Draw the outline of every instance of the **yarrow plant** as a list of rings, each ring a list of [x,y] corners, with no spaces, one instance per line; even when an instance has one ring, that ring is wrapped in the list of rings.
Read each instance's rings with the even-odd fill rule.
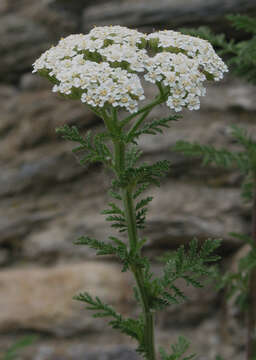
[[[79,144],[73,151],[82,153],[81,163],[90,162],[101,162],[115,174],[109,195],[114,199],[103,213],[115,229],[128,234],[128,240],[111,236],[105,242],[85,236],[79,238],[75,244],[86,245],[96,250],[97,255],[114,255],[118,257],[123,266],[122,271],[130,270],[134,276],[136,284],[134,291],[135,298],[142,310],[138,318],[125,318],[97,297],[93,298],[90,294],[84,293],[74,297],[88,304],[86,308],[95,311],[94,317],[111,317],[110,325],[137,340],[138,344],[137,351],[148,360],[156,360],[154,336],[154,315],[157,310],[163,310],[166,306],[182,302],[186,297],[176,284],[177,279],[183,279],[192,286],[201,287],[201,276],[211,274],[208,264],[219,259],[211,253],[219,246],[219,240],[208,239],[200,247],[196,239],[191,241],[186,251],[183,246],[166,257],[162,275],[157,278],[150,269],[150,262],[141,252],[146,239],[140,237],[139,230],[144,228],[147,209],[152,197],[141,197],[142,193],[152,184],[159,185],[160,178],[169,172],[170,163],[165,160],[152,164],[138,163],[141,153],[136,143],[140,135],[161,133],[171,122],[178,119],[178,115],[173,114],[165,118],[145,122],[147,115],[156,106],[165,103],[170,110],[179,113],[182,109],[197,110],[200,106],[200,97],[205,95],[204,81],[209,80],[219,81],[228,69],[208,41],[169,30],[146,34],[120,26],[94,27],[87,35],[80,34],[69,36],[47,51],[33,64],[35,72],[46,77],[54,84],[53,91],[72,99],[78,99],[87,106],[102,119],[106,130],[93,136],[89,131],[86,136],[82,136],[77,127],[64,126],[56,130],[65,138]],[[160,355],[163,360],[193,359],[194,355],[182,357],[188,347],[188,342],[181,336],[176,344],[172,346],[172,353],[168,354],[161,348]],[[157,95],[145,104],[144,83],[149,82],[156,85]]]

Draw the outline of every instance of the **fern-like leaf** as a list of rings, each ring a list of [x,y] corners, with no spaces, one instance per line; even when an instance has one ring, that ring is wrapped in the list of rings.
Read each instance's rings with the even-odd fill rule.
[[[160,352],[161,358],[163,360],[190,360],[195,359],[195,354],[183,357],[183,356],[187,351],[190,345],[190,342],[184,337],[180,336],[177,343],[173,345],[171,345],[172,352],[169,356],[163,348],[160,348]]]
[[[140,200],[136,205],[136,211],[142,208],[143,208],[149,204],[153,199],[153,197],[147,197],[147,198]]]
[[[223,55],[227,53],[232,53],[232,54],[236,52],[236,49],[234,40],[227,40],[225,34],[214,34],[210,28],[205,26],[201,26],[198,28],[188,28],[190,29],[185,28],[181,28],[180,31],[185,34],[198,37],[205,40],[209,41],[212,45],[218,49],[218,54]]]
[[[101,241],[88,237],[82,237],[75,241],[75,244],[80,245],[86,245],[90,248],[96,250],[96,255],[115,255],[119,258],[123,265],[123,267],[122,271],[126,271],[131,261],[130,258],[126,244],[120,240],[112,236],[108,237],[115,245],[114,247],[112,244]]]
[[[158,308],[163,308],[168,305],[183,302],[186,298],[185,294],[180,290],[176,284],[176,280],[181,279],[185,280],[190,285],[197,287],[202,287],[201,277],[206,276],[208,277],[213,275],[212,270],[209,266],[209,264],[220,259],[218,255],[213,254],[220,244],[220,240],[207,239],[200,248],[198,242],[195,238],[190,242],[188,250],[186,251],[184,246],[182,246],[176,251],[165,255],[164,260],[166,263],[164,267],[163,276],[157,280],[158,282],[158,287],[155,287],[154,281],[148,281],[149,293],[151,297],[151,303]]]
[[[18,354],[20,350],[31,345],[36,341],[37,337],[32,335],[28,336],[26,336],[22,338],[9,347],[9,348],[5,353],[3,356],[2,360],[12,360],[17,359],[15,358],[19,356],[19,354]]]
[[[87,304],[86,309],[94,311],[93,317],[98,318],[109,317],[114,318],[109,321],[109,325],[114,329],[118,330],[137,340],[141,349],[143,348],[144,334],[144,320],[140,317],[137,319],[129,318],[125,318],[120,314],[115,311],[113,307],[106,304],[99,299],[99,297],[92,298],[89,293],[85,292],[73,297],[76,300],[81,301]]]
[[[129,148],[129,149],[126,153],[126,158],[125,160],[127,169],[128,168],[130,168],[134,167],[137,162],[141,156],[142,155],[142,151],[137,148],[137,146],[133,146]]]
[[[81,157],[80,164],[83,165],[86,163],[102,162],[109,167],[113,167],[113,157],[111,152],[105,142],[110,138],[109,133],[105,132],[97,134],[93,137],[91,131],[88,131],[85,137],[80,134],[78,129],[76,126],[72,126],[64,125],[64,126],[56,129],[57,133],[61,134],[64,139],[79,143],[79,145],[72,150],[75,153],[85,152],[87,154]]]
[[[215,147],[208,145],[203,145],[196,143],[191,143],[183,141],[178,141],[173,149],[178,152],[182,152],[183,154],[187,156],[202,157],[202,164],[205,166],[211,163],[221,167],[230,168],[235,166],[239,167],[242,172],[247,173],[250,167],[249,162],[248,156],[245,152],[241,152],[233,153],[225,149],[216,149]]]
[[[79,245],[86,245],[90,248],[96,250],[96,255],[113,255],[117,253],[117,249],[115,247],[108,243],[101,241],[99,241],[93,238],[81,236],[81,237],[77,239],[74,243],[74,244]]]
[[[142,193],[143,192],[150,186],[150,183],[149,182],[145,182],[142,184],[140,184],[136,190],[133,195],[133,199],[135,199],[139,197]]]
[[[111,202],[111,203],[107,204],[109,205],[109,209],[106,209],[101,212],[103,214],[113,214],[111,215],[117,214],[122,215],[124,218],[124,214],[123,210],[120,209],[116,204]]]
[[[140,136],[144,134],[148,134],[155,135],[159,133],[162,134],[163,132],[163,128],[169,128],[169,123],[172,121],[176,121],[182,116],[178,115],[173,115],[166,118],[152,120],[154,121],[147,123],[140,129],[136,129],[132,130],[128,133],[126,141],[128,142],[132,142],[136,144],[136,139]]]
[[[229,15],[228,14],[227,19],[230,20],[234,28],[238,29],[236,30],[241,30],[254,34],[256,34],[256,18],[249,17],[245,15]]]
[[[160,185],[159,179],[167,174],[169,170],[170,166],[170,162],[166,160],[162,160],[164,161],[159,161],[152,165],[144,164],[136,168],[128,168],[120,177],[119,181],[117,181],[113,184],[118,187],[126,187],[130,185],[135,186],[138,184],[151,184]]]

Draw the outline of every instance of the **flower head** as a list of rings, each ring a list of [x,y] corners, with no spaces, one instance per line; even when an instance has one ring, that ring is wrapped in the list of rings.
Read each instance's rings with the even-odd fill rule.
[[[140,76],[143,76],[145,80],[159,86],[164,92],[167,106],[176,111],[181,111],[184,107],[191,110],[200,108],[199,97],[205,95],[205,89],[203,85],[205,80],[219,80],[223,77],[223,73],[227,71],[227,67],[215,52],[209,42],[198,38],[189,36],[173,31],[160,31],[148,35],[126,27],[116,26],[103,26],[92,29],[87,35],[79,34],[72,35],[60,40],[58,44],[45,52],[33,63],[34,71],[47,77],[54,83],[53,91],[75,98],[79,98],[83,102],[95,108],[109,107],[122,108],[132,113],[138,110],[139,102],[145,98]]]

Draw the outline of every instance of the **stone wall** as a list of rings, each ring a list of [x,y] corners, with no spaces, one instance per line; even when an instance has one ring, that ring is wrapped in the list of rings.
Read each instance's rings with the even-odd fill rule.
[[[0,217],[0,354],[15,340],[28,333],[39,334],[36,343],[24,352],[20,359],[29,360],[51,360],[136,359],[131,349],[135,346],[127,338],[109,330],[103,320],[93,320],[81,304],[71,300],[75,293],[86,290],[98,295],[125,314],[136,314],[131,292],[132,280],[128,275],[120,273],[120,266],[112,259],[98,259],[89,249],[74,246],[71,242],[81,235],[89,235],[101,240],[111,231],[100,212],[108,202],[106,191],[110,182],[110,176],[100,166],[80,167],[71,152],[72,145],[56,136],[55,127],[65,123],[78,125],[85,131],[89,128],[97,132],[102,126],[101,122],[81,104],[64,100],[50,92],[48,83],[36,76],[30,74],[32,61],[61,36],[87,30],[93,25],[116,23],[148,30],[160,27],[172,27],[210,23],[215,29],[218,23],[223,28],[225,14],[231,12],[256,11],[253,1],[188,0],[176,1],[83,1],[51,0],[47,1],[19,0],[2,0],[0,4],[0,101],[1,105],[0,128],[0,196],[1,200]],[[211,85],[199,111],[185,112],[182,120],[173,124],[164,135],[143,137],[140,142],[146,162],[169,158],[174,166],[160,188],[149,189],[154,196],[150,209],[145,234],[150,238],[144,252],[153,259],[155,272],[159,271],[158,257],[166,251],[186,243],[195,236],[202,240],[210,236],[223,238],[223,245],[220,252],[223,257],[223,268],[227,268],[238,251],[243,251],[242,244],[230,236],[230,232],[248,232],[250,217],[250,207],[241,201],[239,189],[241,178],[236,171],[200,167],[200,160],[192,160],[172,152],[171,148],[178,139],[198,140],[206,144],[234,147],[228,128],[232,124],[242,124],[253,133],[256,129],[255,117],[256,111],[255,97],[256,88],[228,76],[223,82]],[[225,310],[223,294],[217,293],[213,286],[209,285],[200,291],[184,287],[190,298],[189,302],[158,316],[158,342],[165,345],[174,341],[181,333],[193,341],[192,349],[201,355],[200,359],[213,360],[218,352],[233,360],[240,359],[244,350],[244,331],[241,315],[233,305],[231,312]],[[152,117],[164,115],[168,112],[164,106],[152,112]]]

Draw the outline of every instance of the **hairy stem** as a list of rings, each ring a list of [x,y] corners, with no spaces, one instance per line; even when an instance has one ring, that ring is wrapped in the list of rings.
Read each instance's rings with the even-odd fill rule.
[[[248,308],[248,333],[247,354],[247,360],[256,360],[256,268],[253,268],[250,273],[249,278],[248,303],[249,301]],[[254,172],[254,195],[253,199],[252,222],[252,237],[254,241],[256,247],[256,172]]]
[[[136,265],[133,265],[132,269],[131,269],[134,275],[139,292],[141,302],[143,310],[144,322],[144,343],[146,354],[148,360],[155,360],[154,329],[154,316],[151,311],[148,298],[146,289],[144,285],[144,276],[141,267]],[[128,227],[128,236],[129,240],[130,250],[134,250],[137,248],[138,238],[136,222],[136,216],[133,202],[132,189],[128,186],[122,190],[122,197],[124,206],[124,210],[127,223]],[[119,141],[114,143],[115,157],[115,165],[116,173],[119,174],[125,169],[125,144]]]

